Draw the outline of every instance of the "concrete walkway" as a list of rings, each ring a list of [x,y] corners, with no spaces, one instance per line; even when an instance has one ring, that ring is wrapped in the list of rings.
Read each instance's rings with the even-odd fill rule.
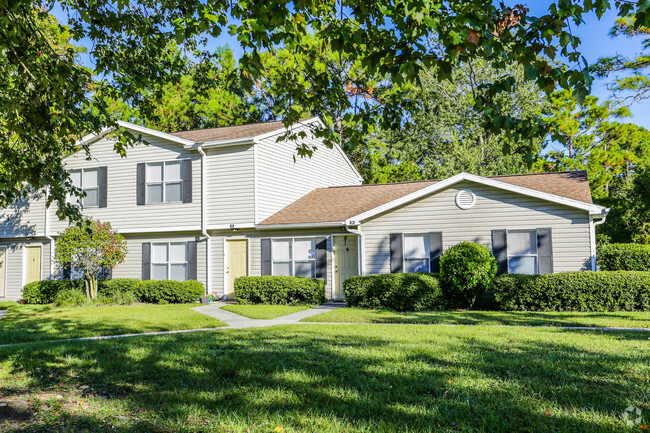
[[[239,329],[257,327],[267,327],[279,325],[286,325],[299,324],[302,319],[345,307],[345,304],[324,304],[314,308],[293,313],[273,319],[252,319],[221,309],[221,308],[229,303],[218,301],[205,306],[193,307],[192,310],[206,315],[226,323],[232,328]]]

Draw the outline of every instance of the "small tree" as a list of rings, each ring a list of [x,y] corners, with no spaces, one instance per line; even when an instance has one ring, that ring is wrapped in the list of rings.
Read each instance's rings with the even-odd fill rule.
[[[440,275],[443,291],[448,299],[458,306],[464,308],[471,308],[480,296],[491,287],[497,272],[497,265],[496,260],[490,251],[484,246],[469,242],[463,242],[448,249],[442,256],[440,260]]]
[[[60,266],[84,270],[86,296],[90,299],[97,298],[97,283],[99,274],[102,270],[111,269],[124,261],[127,251],[126,241],[123,236],[113,231],[109,223],[103,223],[99,221],[90,219],[84,219],[81,224],[69,227],[59,236],[56,245],[55,257]]]

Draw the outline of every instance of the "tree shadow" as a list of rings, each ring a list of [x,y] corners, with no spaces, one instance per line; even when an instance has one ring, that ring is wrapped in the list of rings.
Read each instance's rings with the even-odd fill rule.
[[[177,430],[190,431],[221,431],[220,424],[225,424],[228,431],[270,431],[275,424],[298,431],[402,431],[613,432],[625,428],[618,414],[647,388],[649,355],[630,354],[643,346],[645,334],[616,334],[542,330],[528,333],[503,329],[494,331],[486,328],[470,333],[450,328],[407,327],[397,337],[385,334],[386,328],[357,326],[311,327],[285,327],[106,341],[81,342],[0,350],[0,363],[11,360],[11,374],[27,376],[31,391],[52,389],[63,384],[70,387],[91,386],[93,396],[100,395],[108,406],[119,407],[122,414],[142,414],[124,425],[125,431]],[[102,412],[96,412],[97,431],[102,431]],[[29,427],[19,431],[37,430],[44,425],[41,421]],[[618,344],[620,350],[607,349]]]

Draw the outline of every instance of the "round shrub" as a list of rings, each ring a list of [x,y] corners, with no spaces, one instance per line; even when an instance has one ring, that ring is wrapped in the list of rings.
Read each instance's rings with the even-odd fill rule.
[[[492,286],[497,270],[496,260],[490,251],[484,246],[470,242],[463,242],[448,249],[440,259],[440,277],[443,290],[448,300],[458,307],[463,308],[471,308],[479,297]]]
[[[54,302],[54,306],[62,308],[77,307],[85,305],[88,301],[85,293],[77,288],[67,288],[58,292],[55,297]]]
[[[48,304],[54,302],[57,294],[66,289],[74,289],[83,290],[83,280],[43,280],[41,281],[36,281],[25,285],[22,291],[22,298],[26,304]]]

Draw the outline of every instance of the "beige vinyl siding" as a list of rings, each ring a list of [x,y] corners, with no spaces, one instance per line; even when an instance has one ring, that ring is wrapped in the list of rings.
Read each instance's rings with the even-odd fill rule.
[[[158,235],[135,236],[129,235],[125,235],[128,251],[125,261],[113,269],[113,278],[132,278],[141,279],[142,275],[142,243],[169,242],[178,242],[197,241],[197,280],[206,285],[206,240],[199,235],[187,234],[169,235],[171,234],[160,234]]]
[[[33,236],[39,234],[43,234],[45,230],[45,217],[46,209],[45,204],[46,202],[44,193],[33,193],[27,200],[12,205],[6,208],[0,210],[0,238],[7,237]]]
[[[254,150],[252,145],[243,147],[233,147],[221,149],[206,149],[207,161],[207,196],[206,201],[208,226],[217,225],[222,225],[254,223],[254,208],[255,204],[254,189]],[[200,195],[200,182],[195,189],[195,195]]]
[[[257,147],[257,217],[258,223],[316,188],[333,186],[356,185],[361,183],[347,159],[339,149],[335,148],[330,149],[319,139],[310,138],[312,134],[307,130],[307,137],[300,141],[316,148],[311,158],[307,157],[303,158],[299,157],[296,152],[297,142],[293,141],[276,142],[279,135],[268,137],[260,141]]]
[[[200,156],[197,152],[184,149],[183,145],[147,135],[142,136],[150,145],[138,145],[127,149],[126,158],[121,158],[114,150],[114,140],[102,139],[90,146],[92,160],[87,161],[85,155],[82,151],[65,159],[65,165],[68,170],[107,166],[107,208],[88,208],[83,210],[84,215],[97,219],[110,222],[114,229],[121,230],[164,231],[165,228],[191,227],[198,228],[201,222],[201,195],[200,191],[201,181],[201,167]],[[137,164],[178,160],[192,159],[192,184],[193,194],[191,203],[162,203],[138,205],[136,201]],[[67,226],[67,221],[59,221],[51,210],[52,232],[59,232]]]
[[[331,238],[331,232],[321,232],[296,230],[292,231],[283,230],[281,231],[245,231],[237,233],[227,232],[211,233],[212,239],[212,290],[221,295],[224,293],[224,270],[225,256],[224,245],[226,240],[231,239],[248,239],[249,243],[249,276],[261,276],[261,238],[304,237],[327,237],[327,268],[325,292],[328,299],[331,298],[332,253]]]
[[[363,222],[362,229],[366,236],[366,248],[365,273],[370,274],[390,272],[390,257],[389,234],[402,232],[407,233],[423,233],[435,231],[443,231],[443,250],[463,241],[470,241],[485,245],[491,249],[491,230],[496,229],[533,229],[547,227],[552,228],[553,263],[555,272],[574,271],[590,269],[590,246],[589,217],[587,212],[535,198],[469,182],[465,182]],[[477,196],[476,205],[469,210],[460,210],[455,203],[455,195],[463,188],[471,189]]]
[[[6,255],[6,279],[5,298],[0,298],[0,300],[17,300],[21,299],[25,270],[25,246],[41,246],[41,279],[45,280],[50,278],[50,246],[49,241],[45,240],[15,241],[4,241],[0,240],[0,246],[7,246]]]

